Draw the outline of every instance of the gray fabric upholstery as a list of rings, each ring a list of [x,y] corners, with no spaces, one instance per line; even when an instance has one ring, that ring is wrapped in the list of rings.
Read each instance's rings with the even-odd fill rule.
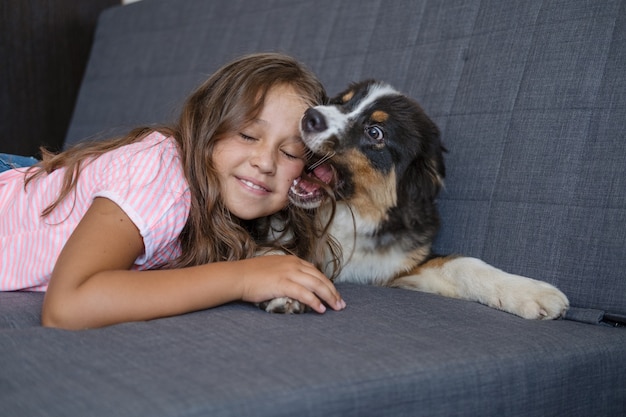
[[[38,324],[43,294],[0,293],[0,415],[187,416],[300,416],[623,416],[626,412],[626,330],[607,326],[603,319],[626,317],[626,145],[626,0],[488,0],[450,1],[420,0],[275,0],[267,3],[251,0],[146,0],[109,10],[101,16],[88,67],[66,141],[68,145],[92,136],[108,135],[138,124],[163,122],[175,118],[182,99],[214,69],[242,53],[276,50],[293,54],[318,73],[332,95],[351,82],[366,78],[383,78],[419,101],[440,126],[447,149],[448,180],[440,199],[443,227],[435,249],[477,256],[508,271],[543,279],[562,288],[573,304],[568,321],[530,322],[474,303],[400,290],[348,285],[338,287],[349,305],[345,312],[294,316],[271,315],[241,303],[178,317],[79,332],[42,329]]]
[[[5,293],[0,293],[0,330],[8,328],[16,328],[16,329],[33,326],[40,326],[41,309],[44,295],[44,293],[28,292],[9,292]]]
[[[567,321],[546,322],[525,320],[473,303],[402,290],[341,284],[340,289],[350,304],[344,312],[290,316],[266,314],[250,305],[235,304],[188,315],[144,323],[131,323],[94,331],[72,332],[31,327],[21,331],[0,332],[0,415],[93,416],[293,416],[451,416],[617,416],[624,406],[623,377],[626,371],[624,331]]]

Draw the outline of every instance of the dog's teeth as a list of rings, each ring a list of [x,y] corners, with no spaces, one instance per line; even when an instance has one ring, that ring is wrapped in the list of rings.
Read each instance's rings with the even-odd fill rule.
[[[306,191],[303,187],[300,186],[301,178],[296,178],[298,179],[294,179],[294,180],[291,187],[291,192],[296,195],[301,196],[306,196],[308,195]]]

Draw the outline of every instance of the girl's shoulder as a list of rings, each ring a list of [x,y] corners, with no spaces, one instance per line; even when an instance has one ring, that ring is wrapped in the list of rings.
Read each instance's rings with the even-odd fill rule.
[[[104,196],[122,205],[122,201],[132,200],[140,204],[142,200],[151,201],[152,197],[145,196],[156,195],[166,200],[168,195],[175,200],[189,193],[189,188],[184,173],[176,139],[155,132],[138,141],[111,150],[90,161],[83,166],[78,180],[78,187],[89,200],[99,196]]]
[[[92,170],[101,173],[115,174],[124,176],[129,175],[135,175],[141,173],[145,174],[149,171],[172,171],[171,174],[182,174],[181,160],[176,140],[172,137],[166,136],[159,132],[154,132],[140,140],[109,151],[100,156],[88,165],[93,165]]]
[[[142,139],[137,141],[120,147],[116,149],[111,150],[108,154],[118,157],[126,155],[128,158],[145,157],[149,158],[153,155],[163,155],[179,156],[177,142],[173,137],[165,135],[157,131],[154,131],[146,136]]]

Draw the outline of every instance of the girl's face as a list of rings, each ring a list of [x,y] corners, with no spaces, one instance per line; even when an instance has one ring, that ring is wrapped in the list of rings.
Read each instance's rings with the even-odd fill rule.
[[[242,126],[240,130],[218,141],[215,146],[213,160],[219,176],[222,196],[226,207],[236,216],[246,221],[275,213],[286,207],[288,200],[288,191],[294,179],[300,176],[305,164],[305,148],[301,139],[299,128],[301,118],[308,107],[297,92],[289,85],[280,85],[269,90],[258,118],[246,126]]]

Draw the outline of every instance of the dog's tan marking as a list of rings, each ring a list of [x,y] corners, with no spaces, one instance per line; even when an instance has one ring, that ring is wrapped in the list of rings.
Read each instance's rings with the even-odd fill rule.
[[[357,150],[351,149],[342,158],[350,168],[353,174],[354,190],[354,194],[350,199],[349,204],[358,212],[360,216],[373,222],[381,222],[386,219],[388,210],[397,204],[396,180],[395,173],[393,169],[387,174],[382,173],[372,167],[367,157]]]
[[[354,91],[350,90],[352,91],[350,91],[346,93],[342,96],[342,101],[343,103],[347,103],[354,95]]]
[[[374,122],[378,123],[382,123],[386,121],[389,117],[389,114],[386,112],[381,110],[377,110],[372,113],[371,118]]]
[[[407,254],[407,258],[405,262],[407,265],[406,270],[410,272],[407,273],[412,273],[420,267],[419,265],[426,259],[431,252],[431,245],[427,244],[419,247]],[[425,264],[432,262],[442,258],[435,258]],[[445,263],[445,261],[442,261],[441,264]]]
[[[436,291],[429,288],[427,279],[419,277],[427,277],[435,271],[435,276],[440,276],[442,270],[447,263],[459,258],[459,255],[449,255],[449,256],[433,258],[428,261],[409,269],[406,273],[401,273],[387,283],[387,286],[395,288],[402,288],[410,290],[431,292],[449,297],[460,298],[455,289],[452,285],[448,288],[444,285],[440,286]],[[411,255],[411,259],[415,259],[422,255],[421,261],[430,254],[430,247],[424,246],[415,250]]]
[[[437,257],[429,260],[422,264],[422,261],[431,253],[431,249],[430,245],[425,245],[417,248],[407,255],[407,259],[405,260],[406,272],[400,274],[395,279],[399,279],[400,281],[403,276],[420,274],[425,269],[437,269],[443,267],[446,263],[461,257],[457,255],[450,255],[443,257]],[[389,285],[395,286],[393,282]]]
[[[383,282],[383,285],[394,287],[399,286],[395,284],[396,280],[401,280],[402,277],[413,274],[419,274],[421,266],[419,266],[423,260],[427,258],[431,252],[431,247],[430,242],[414,249],[409,252],[405,252],[404,260],[400,266],[399,264],[400,270],[390,271],[390,275],[387,280]],[[397,275],[392,276],[393,273]]]
[[[449,256],[433,258],[421,265],[415,268],[415,269],[422,268],[440,268],[446,263],[453,260],[458,258],[460,256],[456,255],[449,255]]]

